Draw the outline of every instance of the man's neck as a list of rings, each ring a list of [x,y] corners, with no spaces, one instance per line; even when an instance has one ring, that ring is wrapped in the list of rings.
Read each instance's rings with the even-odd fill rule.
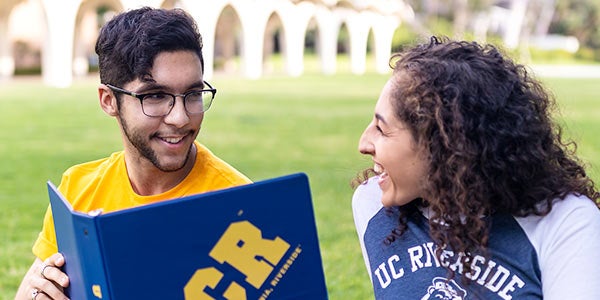
[[[190,150],[190,155],[184,166],[179,170],[167,172],[160,170],[149,161],[143,158],[135,159],[128,159],[126,154],[126,161],[127,171],[131,186],[135,193],[142,196],[147,196],[160,194],[168,191],[176,186],[184,180],[191,171],[195,163],[196,157],[196,149],[194,144]]]

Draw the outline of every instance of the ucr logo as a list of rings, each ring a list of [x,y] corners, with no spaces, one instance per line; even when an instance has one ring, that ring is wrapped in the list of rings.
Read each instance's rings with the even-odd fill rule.
[[[263,239],[261,230],[248,221],[232,222],[208,255],[221,264],[226,262],[235,268],[246,276],[245,281],[257,289],[261,287],[290,247],[289,243],[278,237],[272,240]],[[213,266],[197,270],[185,286],[184,293],[186,300],[210,300],[215,299],[204,291],[206,287],[215,288],[223,278],[223,273]],[[234,281],[232,281],[223,294],[224,298],[232,300],[236,299],[246,299],[246,289]]]
[[[432,286],[428,287],[427,294],[423,296],[421,300],[437,299],[448,300],[461,300],[466,298],[467,292],[459,285],[453,280],[449,280],[445,278],[441,277],[435,277],[432,281]]]

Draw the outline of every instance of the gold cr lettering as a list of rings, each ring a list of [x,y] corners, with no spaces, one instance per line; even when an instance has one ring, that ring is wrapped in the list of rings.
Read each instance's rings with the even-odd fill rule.
[[[192,277],[184,287],[185,300],[213,300],[214,298],[204,292],[204,287],[210,287],[214,289],[224,275],[220,271],[212,267],[197,270]],[[245,289],[235,282],[232,282],[223,295],[226,299],[233,300],[246,300],[246,296]]]
[[[256,227],[248,221],[239,221],[231,224],[209,254],[213,258],[221,263],[227,262],[237,269],[246,276],[246,281],[258,289],[265,282],[269,275],[285,254],[290,246],[287,242],[277,236],[274,240],[267,239],[263,239],[260,229]]]

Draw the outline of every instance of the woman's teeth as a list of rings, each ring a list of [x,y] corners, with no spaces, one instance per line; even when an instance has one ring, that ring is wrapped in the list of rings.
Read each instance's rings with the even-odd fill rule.
[[[378,174],[382,173],[383,172],[383,168],[378,164],[375,164],[373,170],[374,168],[374,171]]]

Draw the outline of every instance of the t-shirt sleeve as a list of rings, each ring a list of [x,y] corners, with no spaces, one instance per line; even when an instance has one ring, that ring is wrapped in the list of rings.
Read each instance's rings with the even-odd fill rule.
[[[32,248],[32,251],[34,255],[42,260],[42,261],[54,254],[58,252],[58,249],[54,224],[51,207],[49,204],[45,213],[42,225],[42,228]],[[63,173],[58,189],[61,193],[65,194],[69,187],[71,168]]]
[[[52,255],[58,251],[53,220],[50,205],[47,208],[43,221],[43,225],[42,229],[33,245],[32,250],[33,254],[40,259],[44,260]]]
[[[372,178],[368,182],[357,187],[353,195],[352,202],[353,215],[356,229],[362,252],[365,265],[370,277],[371,275],[369,261],[364,242],[364,235],[370,220],[383,206],[381,202],[381,190],[377,184],[376,180]]]
[[[600,256],[597,251],[600,247],[600,210],[588,199],[584,197],[571,196],[556,202],[550,214],[546,216],[526,221],[522,225],[530,238],[538,254],[542,279],[544,300],[575,299],[600,299],[600,284],[595,284],[600,276]]]

